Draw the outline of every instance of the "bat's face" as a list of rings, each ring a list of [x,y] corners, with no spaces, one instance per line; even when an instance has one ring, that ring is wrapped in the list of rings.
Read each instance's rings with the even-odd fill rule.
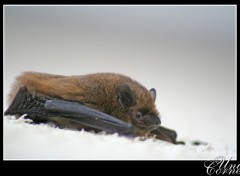
[[[119,101],[123,107],[125,107],[127,115],[131,118],[133,125],[134,125],[140,129],[152,130],[159,126],[161,123],[157,110],[155,108],[154,102],[156,98],[156,91],[155,89],[151,89],[150,91],[145,93],[144,96],[140,96],[133,92],[127,84],[123,84],[118,86],[118,95]]]
[[[140,110],[134,110],[134,108],[129,110],[131,114],[133,121],[132,123],[136,126],[141,129],[145,129],[150,130],[157,128],[161,123],[160,118],[159,119],[158,115],[154,114],[153,113]]]

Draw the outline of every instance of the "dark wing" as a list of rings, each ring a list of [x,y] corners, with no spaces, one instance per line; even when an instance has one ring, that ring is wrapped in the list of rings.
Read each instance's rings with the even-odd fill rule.
[[[75,102],[67,101],[58,99],[54,99],[49,97],[37,96],[32,95],[27,91],[26,87],[22,86],[19,90],[16,95],[8,109],[5,111],[5,115],[17,115],[15,114],[21,115],[26,114],[32,119],[36,121],[48,121],[49,117],[57,116],[66,118],[73,121],[84,125],[89,127],[110,133],[116,132],[120,134],[130,135],[134,134],[135,127],[131,124],[118,119],[114,117],[104,113],[88,107],[82,104]]]

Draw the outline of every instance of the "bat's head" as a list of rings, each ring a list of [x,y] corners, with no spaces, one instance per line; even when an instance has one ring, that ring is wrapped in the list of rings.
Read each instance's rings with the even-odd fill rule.
[[[131,122],[137,127],[141,129],[144,129],[151,130],[155,128],[160,125],[161,121],[160,120],[158,111],[156,109],[155,104],[156,94],[156,90],[153,88],[149,91],[142,87],[131,87],[127,84],[124,83],[117,86],[118,98],[119,102],[128,116],[130,116]]]

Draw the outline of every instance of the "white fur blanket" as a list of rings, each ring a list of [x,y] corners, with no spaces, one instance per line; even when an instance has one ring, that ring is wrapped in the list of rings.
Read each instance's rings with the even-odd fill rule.
[[[33,159],[42,160],[49,159],[53,160],[57,159],[86,160],[129,160],[127,159],[136,160],[140,159],[143,160],[177,160],[198,159],[202,160],[213,159],[219,156],[224,156],[228,158],[236,159],[236,153],[235,149],[227,145],[221,145],[209,142],[207,145],[192,146],[191,139],[180,139],[186,141],[186,145],[174,145],[167,142],[151,139],[145,141],[141,141],[137,138],[131,139],[119,136],[116,134],[111,135],[101,134],[95,134],[83,131],[76,131],[65,129],[59,129],[47,124],[33,125],[28,123],[22,118],[16,120],[11,117],[4,117],[4,159],[8,160],[15,159]]]

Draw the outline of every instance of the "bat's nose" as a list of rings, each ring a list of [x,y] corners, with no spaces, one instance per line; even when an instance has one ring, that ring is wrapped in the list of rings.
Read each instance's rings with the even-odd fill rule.
[[[162,124],[161,123],[161,122],[160,118],[156,118],[155,124],[158,125]]]

